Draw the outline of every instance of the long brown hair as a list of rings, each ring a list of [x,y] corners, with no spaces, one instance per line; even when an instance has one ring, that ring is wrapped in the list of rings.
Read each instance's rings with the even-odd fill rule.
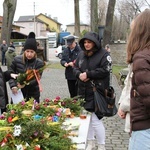
[[[141,13],[133,20],[133,25],[134,23],[132,30],[131,28],[131,32],[129,36],[127,48],[127,63],[131,63],[132,62],[132,58],[135,53],[140,50],[144,50],[146,48],[150,48],[150,9],[147,9],[145,10]]]

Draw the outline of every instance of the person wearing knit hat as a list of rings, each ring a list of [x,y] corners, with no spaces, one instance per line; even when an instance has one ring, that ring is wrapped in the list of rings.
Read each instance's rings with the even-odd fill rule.
[[[44,62],[41,59],[37,58],[36,49],[37,51],[37,46],[35,37],[35,33],[34,32],[30,32],[25,42],[24,49],[24,51],[22,55],[20,55],[16,56],[12,62],[11,67],[10,65],[10,70],[11,70],[15,73],[26,73],[27,70],[29,70],[33,69],[38,70],[44,66]],[[18,88],[21,89],[22,92],[24,97],[27,101],[32,97],[33,98],[38,102],[40,101],[40,92],[39,83],[36,79],[33,81],[31,81],[29,85],[21,85],[20,83],[16,83],[16,81],[12,79],[12,80],[9,81],[10,88],[12,89],[13,94],[17,94],[18,90]],[[42,73],[40,73],[40,78],[42,75]]]

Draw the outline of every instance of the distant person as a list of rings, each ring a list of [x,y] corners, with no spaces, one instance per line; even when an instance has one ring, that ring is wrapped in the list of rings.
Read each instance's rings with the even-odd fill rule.
[[[13,60],[16,55],[15,48],[13,45],[10,45],[8,48],[8,49],[5,54],[6,59],[7,63],[7,68],[10,69],[10,66]]]
[[[74,62],[76,59],[81,50],[77,43],[75,41],[75,37],[73,36],[69,36],[67,39],[67,48],[65,48],[62,54],[62,58],[60,62],[63,67],[64,65],[65,69],[65,77],[67,80],[68,87],[71,99],[72,98],[74,97],[77,96],[77,80],[74,74],[73,75],[73,70]]]
[[[11,40],[9,47],[11,46],[12,47],[15,49],[15,47],[12,41]]]
[[[108,43],[105,47],[106,50],[110,53],[111,52],[110,45]]]
[[[44,47],[40,46],[40,44],[41,43],[37,42],[37,49],[36,54],[37,52],[37,58],[39,58],[43,61],[46,61],[44,54]]]
[[[6,61],[5,54],[8,49],[8,47],[5,40],[3,40],[1,45],[0,48],[2,56],[1,54],[2,62],[3,67],[5,64],[6,66]]]

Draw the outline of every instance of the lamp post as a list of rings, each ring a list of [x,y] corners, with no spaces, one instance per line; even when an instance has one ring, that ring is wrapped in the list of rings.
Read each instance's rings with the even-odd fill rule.
[[[36,29],[35,24],[35,1],[33,5],[34,9],[34,33],[37,34],[35,33],[36,31],[35,27]]]

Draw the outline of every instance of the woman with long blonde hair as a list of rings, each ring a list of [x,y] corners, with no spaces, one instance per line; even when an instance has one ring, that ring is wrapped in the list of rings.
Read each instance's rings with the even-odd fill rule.
[[[25,73],[29,70],[33,69],[38,70],[44,66],[44,62],[41,59],[37,58],[37,54],[36,53],[37,47],[36,43],[35,36],[34,32],[30,32],[28,37],[25,43],[24,47],[24,51],[22,55],[20,55],[16,56],[12,62],[11,67],[10,65],[10,70],[15,73],[19,74],[20,73]],[[40,100],[40,90],[38,81],[36,79],[30,82],[30,84],[25,84],[17,83],[17,81],[13,79],[12,78],[9,82],[10,87],[13,93],[13,94],[17,94],[18,90],[18,88],[20,88],[22,92],[25,99],[28,100],[31,98],[34,98],[38,103]],[[40,74],[41,77],[42,73],[42,71]]]

